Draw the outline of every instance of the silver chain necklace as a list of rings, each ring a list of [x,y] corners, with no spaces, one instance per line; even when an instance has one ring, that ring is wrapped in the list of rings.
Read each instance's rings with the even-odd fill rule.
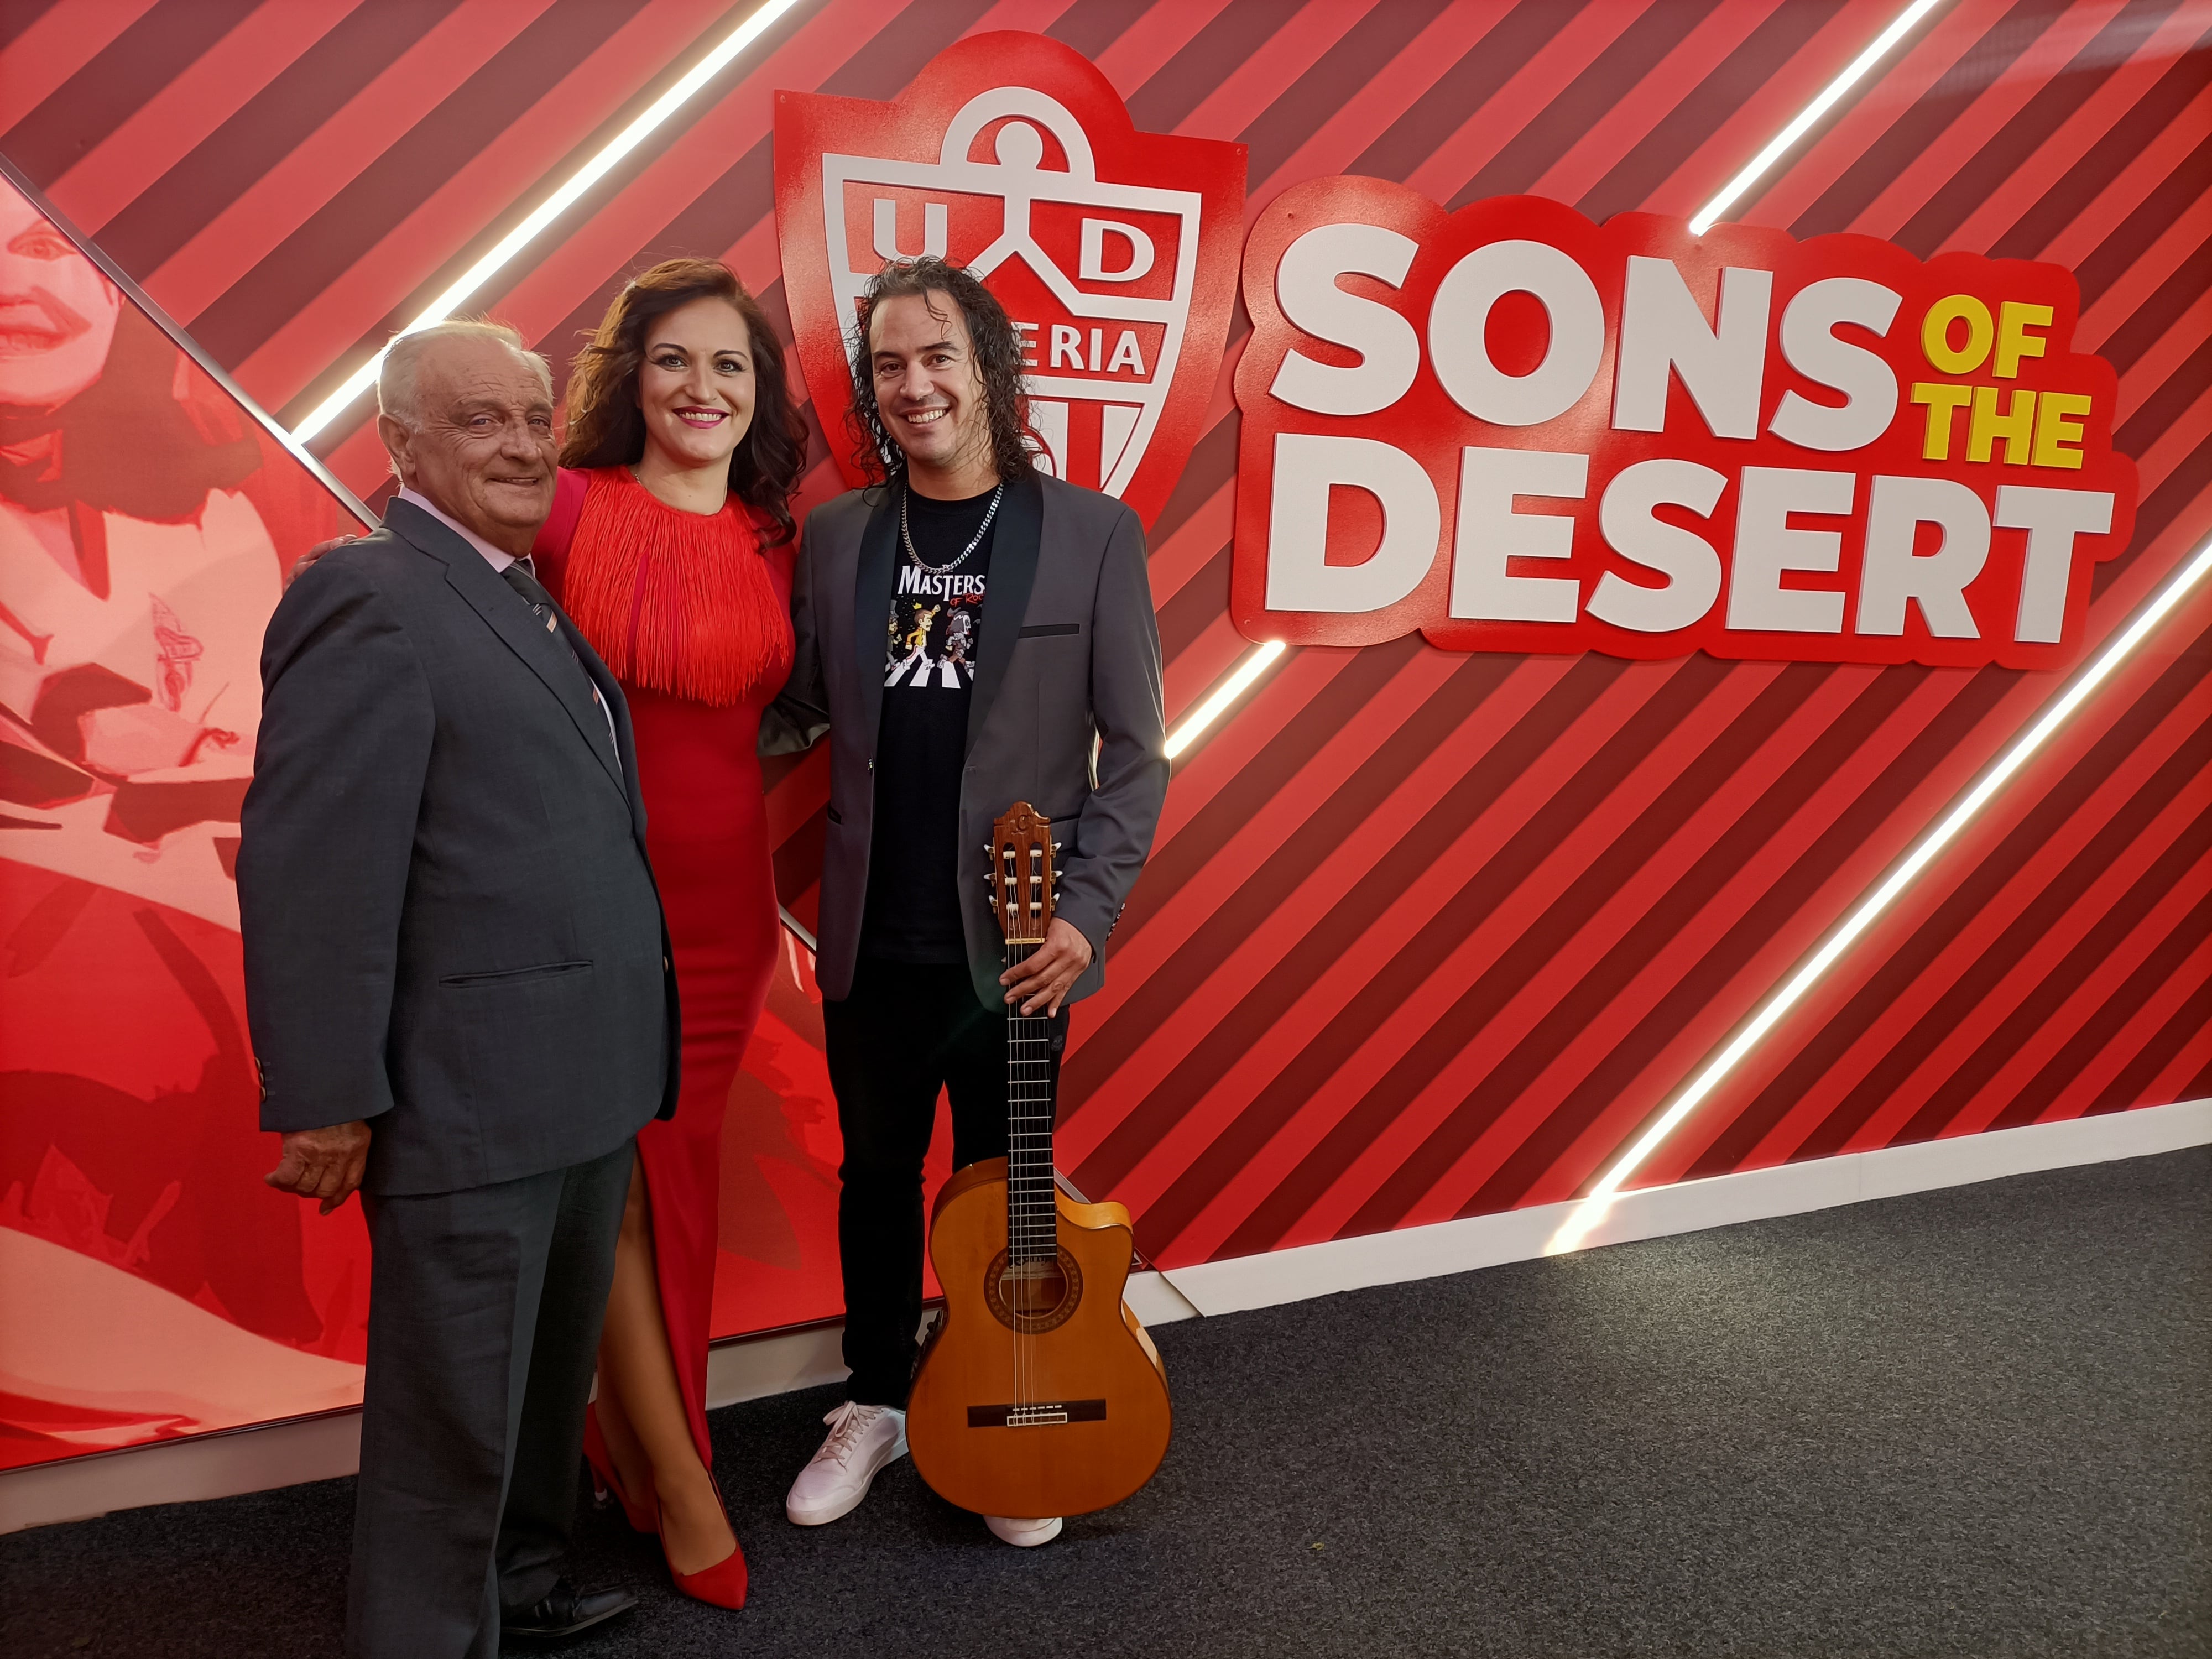
[[[930,574],[945,574],[954,569],[975,551],[988,532],[1003,495],[1003,482],[994,490],[988,507],[975,535],[957,556],[942,565],[932,566],[921,557],[910,537],[908,521],[908,504],[911,488],[902,488],[901,494],[900,533],[905,552],[921,570]]]

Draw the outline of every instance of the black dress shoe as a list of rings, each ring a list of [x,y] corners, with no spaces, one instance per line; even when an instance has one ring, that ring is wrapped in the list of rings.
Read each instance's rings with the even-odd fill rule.
[[[545,1643],[559,1643],[571,1638],[636,1606],[637,1596],[620,1589],[579,1591],[562,1577],[548,1595],[529,1608],[501,1613],[501,1637]]]

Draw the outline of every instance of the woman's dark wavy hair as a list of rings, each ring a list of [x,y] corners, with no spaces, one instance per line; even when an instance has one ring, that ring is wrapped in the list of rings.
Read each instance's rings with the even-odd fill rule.
[[[702,298],[719,299],[732,306],[745,320],[750,341],[756,391],[753,420],[730,458],[730,487],[741,501],[774,521],[770,545],[789,542],[796,533],[789,499],[804,469],[807,433],[789,395],[782,347],[759,305],[726,264],[715,259],[679,258],[661,262],[632,279],[611,304],[593,337],[575,358],[567,392],[567,429],[559,462],[572,469],[634,465],[643,456],[647,432],[639,401],[639,380],[650,328],[659,318]]]
[[[853,367],[854,396],[847,418],[860,467],[871,477],[885,480],[905,469],[905,458],[883,422],[874,395],[869,323],[878,304],[909,295],[922,297],[934,316],[941,316],[937,296],[948,296],[962,314],[984,391],[994,464],[1001,482],[1012,482],[1033,471],[1034,443],[1030,432],[1020,338],[1003,307],[976,276],[937,256],[890,261],[872,279],[859,304],[849,356]]]

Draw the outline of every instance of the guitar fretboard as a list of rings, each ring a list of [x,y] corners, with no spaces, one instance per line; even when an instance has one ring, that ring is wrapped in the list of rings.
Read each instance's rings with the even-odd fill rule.
[[[1053,1023],[1050,1018],[1021,1014],[1018,1005],[1010,1007],[1007,1021],[1009,1144],[1008,1191],[1008,1257],[1010,1265],[1052,1261],[1058,1249],[1053,1135],[1054,1109],[1050,1045]],[[1010,943],[1007,947],[1008,966],[1018,965],[1035,952],[1036,945]]]

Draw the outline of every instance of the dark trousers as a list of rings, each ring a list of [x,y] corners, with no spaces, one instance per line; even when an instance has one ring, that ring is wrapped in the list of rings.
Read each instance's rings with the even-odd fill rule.
[[[348,1609],[348,1652],[360,1659],[496,1659],[501,1608],[525,1609],[552,1589],[574,1522],[584,1417],[635,1155],[630,1142],[591,1162],[491,1186],[434,1194],[363,1196],[374,1255],[361,1457]]]
[[[922,1291],[923,1234],[922,1175],[940,1088],[951,1097],[955,1169],[1008,1152],[1006,1017],[981,1006],[965,965],[908,965],[862,957],[849,996],[823,1004],[826,1054],[843,1141],[838,1232],[846,1309],[843,1355],[851,1372],[848,1395],[857,1403],[905,1407],[915,1362]],[[1065,1010],[1053,1023],[1052,1065],[1055,1082],[1068,1019]]]

